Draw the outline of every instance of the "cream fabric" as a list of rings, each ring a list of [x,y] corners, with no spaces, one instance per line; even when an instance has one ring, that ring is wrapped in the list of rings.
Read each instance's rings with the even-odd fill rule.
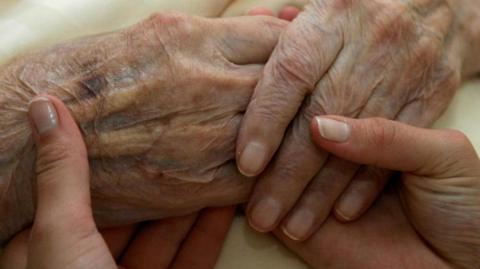
[[[0,0],[0,64],[19,53],[43,46],[49,45],[69,38],[116,29],[136,22],[156,11],[174,10],[208,17],[242,15],[255,6],[269,7],[277,11],[286,4],[300,6],[308,0],[135,0]],[[222,269],[253,268],[299,269],[308,267],[291,254],[271,237],[254,233],[248,228],[243,217],[237,217],[228,238],[217,268]],[[480,149],[480,125],[477,118],[480,113],[480,81],[467,83],[463,89],[458,93],[448,111],[438,122],[436,128],[456,128],[465,132],[472,140],[477,149]]]

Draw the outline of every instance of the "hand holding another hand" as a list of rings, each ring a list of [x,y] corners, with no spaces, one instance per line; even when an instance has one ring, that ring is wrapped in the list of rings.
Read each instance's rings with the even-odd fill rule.
[[[212,209],[206,209],[201,212],[186,216],[105,230],[100,232],[97,228],[93,218],[90,197],[90,176],[86,148],[79,130],[65,105],[55,97],[41,96],[35,98],[29,107],[29,113],[33,126],[33,131],[38,151],[36,168],[37,174],[37,209],[33,227],[18,234],[8,243],[0,260],[0,268],[17,269],[52,269],[117,268],[117,263],[122,268],[148,269],[153,268],[198,268],[209,269],[214,267],[235,212],[235,207]]]
[[[237,143],[237,166],[246,176],[260,176],[247,209],[247,214],[253,227],[262,232],[267,232],[281,226],[292,239],[305,240],[320,227],[333,209],[337,217],[343,221],[352,221],[362,215],[374,201],[391,175],[390,171],[373,167],[362,167],[335,157],[329,157],[325,151],[316,149],[313,145],[308,130],[310,121],[314,115],[343,115],[358,118],[383,117],[419,126],[429,126],[438,118],[447,106],[459,86],[462,75],[463,62],[468,54],[465,49],[465,37],[459,29],[464,22],[450,2],[438,0],[417,1],[341,0],[321,1],[312,1],[286,29],[265,68],[244,118]]]
[[[360,268],[477,268],[480,262],[480,159],[468,139],[461,132],[450,130],[432,130],[422,129],[383,119],[353,119],[336,116],[322,116],[312,121],[311,128],[314,143],[321,149],[329,152],[336,156],[356,163],[394,170],[401,171],[400,179],[393,188],[389,188],[363,217],[353,223],[341,223],[331,216],[325,223],[312,237],[304,242],[292,241],[279,228],[275,234],[290,248],[315,268],[335,267]]]

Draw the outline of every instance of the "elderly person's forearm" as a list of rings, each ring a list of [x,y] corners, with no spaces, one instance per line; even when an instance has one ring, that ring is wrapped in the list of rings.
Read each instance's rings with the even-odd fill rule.
[[[241,119],[263,66],[259,64],[268,58],[286,22],[277,19],[256,17],[225,19],[205,19],[176,14],[160,14],[122,31],[80,39],[19,58],[0,69],[0,243],[31,222],[34,212],[34,198],[31,193],[35,182],[34,170],[35,152],[26,112],[29,101],[36,95],[46,93],[60,98],[69,108],[83,132],[90,159],[94,213],[99,225],[106,226],[184,214],[204,207],[228,205],[246,200],[253,181],[240,175],[233,163],[235,140]]]

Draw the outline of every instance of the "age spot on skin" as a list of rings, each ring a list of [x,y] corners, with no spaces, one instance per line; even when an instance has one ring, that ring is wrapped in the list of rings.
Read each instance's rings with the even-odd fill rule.
[[[95,98],[105,89],[108,84],[108,83],[104,76],[96,74],[92,74],[78,83],[82,91],[80,94],[80,99],[91,99]]]

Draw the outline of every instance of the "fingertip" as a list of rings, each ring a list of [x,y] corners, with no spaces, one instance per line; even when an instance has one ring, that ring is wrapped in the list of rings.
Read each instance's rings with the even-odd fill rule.
[[[37,138],[40,138],[54,131],[58,128],[59,123],[58,114],[56,109],[53,103],[48,96],[44,95],[41,95],[34,97],[28,105],[28,113],[31,124],[35,134]],[[35,140],[39,143],[39,139]]]
[[[28,115],[31,126],[34,139],[37,143],[41,143],[48,142],[52,138],[56,138],[59,134],[64,133],[71,138],[77,138],[81,137],[81,134],[76,123],[65,104],[59,99],[57,97],[44,94],[40,94],[33,98],[28,105]]]
[[[239,170],[244,176],[249,177],[254,177],[259,175],[265,168],[265,164],[268,160],[267,159],[267,147],[263,143],[257,142],[251,142],[246,145],[244,149],[239,155],[237,166]]]
[[[354,220],[345,214],[340,210],[336,207],[335,207],[333,211],[335,218],[340,222],[344,223],[348,223],[353,221]]]
[[[249,224],[253,229],[261,233],[266,233],[270,232],[276,228],[280,219],[282,218],[283,210],[282,203],[278,200],[272,197],[267,196],[256,201],[250,204],[247,209],[247,216]]]
[[[281,10],[279,14],[279,18],[285,20],[289,21],[293,21],[298,15],[300,13],[300,9],[296,7],[292,6],[286,6]]]

